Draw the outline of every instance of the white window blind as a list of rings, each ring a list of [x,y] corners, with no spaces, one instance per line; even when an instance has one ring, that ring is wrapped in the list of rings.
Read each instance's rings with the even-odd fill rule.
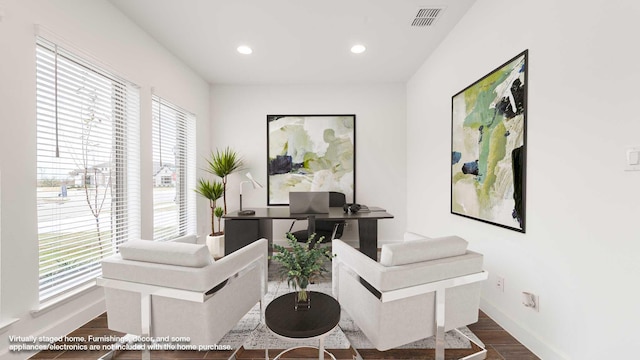
[[[155,95],[152,98],[153,134],[153,194],[154,216],[154,240],[166,240],[180,236],[196,233],[195,180],[195,116]]]
[[[100,260],[117,252],[117,246],[130,238],[140,238],[139,125],[139,89],[134,85],[89,63],[43,38],[38,38],[36,48],[37,84],[37,201],[39,252],[39,290],[41,302],[88,283],[101,274]]]

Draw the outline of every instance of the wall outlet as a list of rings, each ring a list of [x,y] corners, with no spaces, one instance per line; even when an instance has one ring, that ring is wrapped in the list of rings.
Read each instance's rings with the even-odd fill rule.
[[[526,307],[530,308],[536,311],[537,312],[539,312],[539,296],[529,292],[522,292],[522,304]]]
[[[626,166],[625,170],[628,171],[640,171],[640,147],[631,147],[626,149]]]
[[[497,276],[496,283],[496,287],[500,292],[504,292],[505,281],[504,277],[500,276]]]

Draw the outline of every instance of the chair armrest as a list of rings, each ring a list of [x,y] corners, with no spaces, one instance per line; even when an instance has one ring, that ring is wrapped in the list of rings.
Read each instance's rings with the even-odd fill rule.
[[[385,267],[344,242],[341,240],[337,239],[332,241],[332,251],[336,256],[333,260],[333,276],[337,276],[339,268],[342,264],[362,278],[377,289],[381,288],[382,273],[385,271]],[[336,282],[334,280],[334,286],[336,286]]]
[[[339,221],[335,222],[334,226],[332,231],[331,240],[335,239],[337,236],[338,230],[341,226],[343,228],[342,231],[343,232],[344,232],[344,228],[347,226],[347,222],[343,220],[344,221]]]
[[[298,221],[305,221],[309,219],[305,218],[298,218],[293,220],[289,229],[287,232],[287,233],[291,233],[294,226],[297,220]]]
[[[262,289],[262,295],[266,294],[267,289],[268,249],[268,239],[262,238],[230,254],[225,256],[207,268],[209,279],[214,286],[228,279],[243,270],[249,268],[252,264],[256,264],[261,267]]]

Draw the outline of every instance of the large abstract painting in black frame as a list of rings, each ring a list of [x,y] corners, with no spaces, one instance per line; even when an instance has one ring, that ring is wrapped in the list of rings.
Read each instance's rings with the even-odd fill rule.
[[[528,51],[525,50],[468,87],[456,94],[452,98],[451,203],[451,213],[471,218],[521,232],[525,233],[526,147],[527,94]]]
[[[293,191],[335,191],[345,193],[347,202],[355,202],[355,114],[345,115],[267,115],[267,137],[268,205],[288,205],[288,192]]]

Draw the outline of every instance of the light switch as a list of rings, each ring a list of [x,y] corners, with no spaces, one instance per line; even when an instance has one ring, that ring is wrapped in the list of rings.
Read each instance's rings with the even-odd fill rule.
[[[627,148],[626,153],[626,166],[625,170],[630,171],[640,171],[640,147],[634,147],[630,148]]]

